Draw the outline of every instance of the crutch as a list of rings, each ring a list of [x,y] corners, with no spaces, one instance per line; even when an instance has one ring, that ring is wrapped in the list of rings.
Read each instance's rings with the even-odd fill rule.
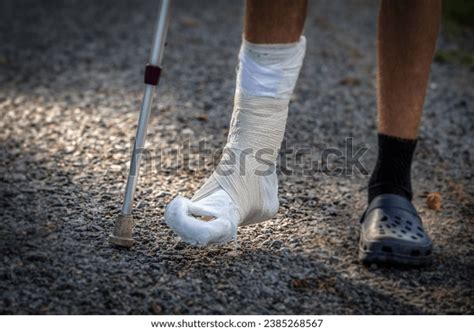
[[[155,88],[158,84],[161,71],[161,65],[170,15],[170,4],[171,0],[162,0],[156,25],[152,49],[149,62],[145,68],[144,81],[146,85],[142,102],[141,107],[133,150],[123,204],[121,211],[116,221],[113,232],[108,239],[113,244],[125,247],[131,247],[133,244],[132,234],[134,223],[132,215],[132,205],[138,179],[141,156],[144,148],[147,128],[149,120],[153,95]]]

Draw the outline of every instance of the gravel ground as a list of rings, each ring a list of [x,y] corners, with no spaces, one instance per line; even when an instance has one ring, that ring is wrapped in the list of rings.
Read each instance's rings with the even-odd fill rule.
[[[206,140],[212,152],[224,144],[231,112],[237,54],[240,43],[242,3],[226,1],[176,1],[163,65],[165,69],[149,127],[147,160],[137,192],[135,245],[130,251],[112,247],[106,242],[121,204],[130,150],[142,95],[142,71],[148,55],[156,11],[155,1],[58,1],[8,0],[0,2],[0,218],[0,312],[4,314],[331,314],[473,314],[473,259],[474,187],[473,183],[474,71],[460,64],[434,63],[413,174],[416,195],[414,201],[435,244],[433,265],[421,270],[360,265],[357,259],[358,219],[365,205],[366,173],[338,174],[333,169],[344,164],[342,159],[331,159],[329,172],[310,168],[326,148],[343,148],[349,136],[355,149],[369,148],[361,161],[368,170],[373,167],[376,148],[374,78],[377,1],[312,1],[306,29],[308,52],[290,111],[284,151],[306,148],[312,154],[291,155],[280,178],[281,208],[276,218],[262,224],[241,228],[236,243],[197,249],[180,242],[163,221],[164,206],[178,193],[189,197],[212,170],[213,157],[209,150],[203,167],[193,153],[186,168],[176,163],[179,147],[189,145],[195,150],[199,140]],[[450,41],[443,35],[438,46],[443,49],[472,46],[467,35]],[[425,193],[441,192],[443,208],[437,212],[426,207]]]

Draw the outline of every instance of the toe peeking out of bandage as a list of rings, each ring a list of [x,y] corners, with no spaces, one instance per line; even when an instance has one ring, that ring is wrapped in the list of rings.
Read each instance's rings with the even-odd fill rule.
[[[270,219],[277,213],[279,205],[278,198],[278,182],[276,172],[276,161],[285,130],[290,96],[293,92],[305,54],[306,39],[302,36],[298,42],[289,44],[254,44],[243,40],[240,52],[233,112],[228,139],[220,162],[212,174],[195,194],[191,200],[178,196],[167,206],[165,213],[166,223],[187,243],[203,246],[213,243],[224,243],[236,238],[238,226],[257,223]]]

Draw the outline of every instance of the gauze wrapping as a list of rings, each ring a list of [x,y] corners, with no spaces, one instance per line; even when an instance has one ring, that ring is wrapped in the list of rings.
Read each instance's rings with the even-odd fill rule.
[[[277,187],[275,163],[284,133],[288,110],[288,101],[284,99],[243,95],[239,92],[235,94],[234,108],[228,140],[223,153],[223,158],[213,173],[202,187],[195,194],[192,201],[198,201],[220,189],[228,193],[236,205],[240,215],[241,225],[255,223],[269,218],[274,215],[266,215],[262,209],[266,193],[261,184],[261,177],[271,177],[276,178],[273,184]]]
[[[165,215],[166,223],[182,237],[186,242],[199,245],[228,241],[236,237],[237,226],[255,223],[266,220],[274,216],[278,209],[278,183],[276,173],[276,160],[284,134],[288,112],[289,99],[294,88],[304,57],[306,45],[305,37],[301,37],[300,41],[292,44],[255,44],[243,41],[239,56],[236,91],[234,98],[234,106],[227,143],[224,149],[222,159],[212,174],[190,200],[180,197],[175,198],[166,209]],[[208,222],[196,219],[193,215],[210,216],[216,218]]]
[[[248,42],[244,38],[239,54],[239,64],[237,76],[237,90],[247,95],[250,95],[283,99],[289,99],[293,91],[304,57],[306,49],[306,40],[303,35],[298,42],[286,44],[256,44]]]

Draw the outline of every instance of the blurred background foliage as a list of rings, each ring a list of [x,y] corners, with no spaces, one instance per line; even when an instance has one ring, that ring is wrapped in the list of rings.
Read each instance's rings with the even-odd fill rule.
[[[443,0],[443,18],[446,23],[448,23],[473,27],[474,25],[474,0]]]
[[[462,36],[468,35],[473,38],[474,32],[474,0],[443,0],[443,11],[442,26],[443,34],[447,39],[455,44],[457,39]],[[439,63],[450,63],[462,65],[468,67],[470,70],[474,70],[474,44],[471,38],[467,39],[471,40],[470,44],[457,45],[456,47],[451,46],[447,48],[439,47],[435,55],[435,61]]]

